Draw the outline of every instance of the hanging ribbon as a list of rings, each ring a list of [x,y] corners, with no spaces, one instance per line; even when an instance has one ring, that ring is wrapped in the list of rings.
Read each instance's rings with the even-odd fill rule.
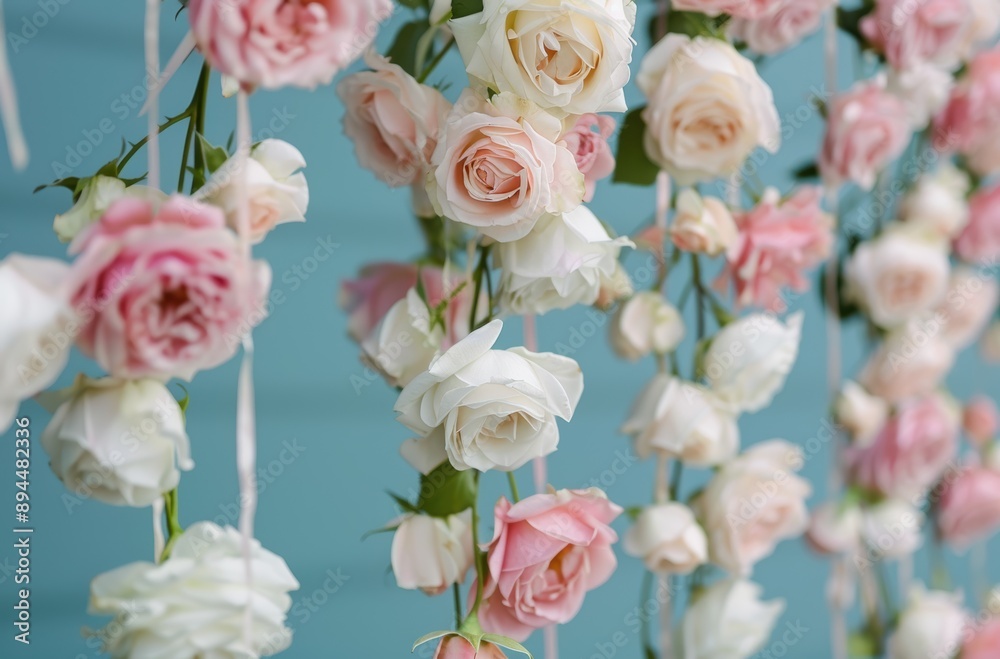
[[[146,71],[148,76],[154,80],[158,80],[160,68],[159,59],[159,24],[160,0],[146,0],[145,27],[144,31]],[[160,153],[159,145],[158,106],[158,99],[156,95],[156,84],[153,83],[148,103],[150,110],[147,123],[148,131],[147,151],[148,159],[148,183],[152,193],[156,193],[160,187],[159,157]]]
[[[154,501],[152,505],[153,536],[154,544],[154,562],[159,563],[161,559],[165,546],[165,540],[162,523],[162,519],[165,507],[163,495]]]
[[[15,169],[22,170],[26,167],[29,157],[28,149],[20,121],[16,92],[5,43],[0,49],[0,119],[2,119],[8,145],[9,156]],[[0,35],[6,35],[3,17],[3,8],[0,2]]]
[[[150,86],[148,98],[140,110],[139,116],[145,115],[158,102],[159,94],[186,59],[193,51],[196,45],[193,32],[188,31],[162,71],[154,79]],[[157,117],[158,113],[154,111],[150,113],[153,117]]]

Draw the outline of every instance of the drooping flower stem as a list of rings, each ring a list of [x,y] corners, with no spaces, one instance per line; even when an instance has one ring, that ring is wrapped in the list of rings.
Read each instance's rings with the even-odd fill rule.
[[[165,545],[160,558],[161,563],[169,558],[173,545],[183,532],[183,529],[179,521],[179,512],[178,489],[175,488],[164,495],[164,514],[166,522],[167,538]]]
[[[507,476],[510,487],[513,502],[516,503],[520,501],[520,497],[517,483],[516,478],[514,472],[508,472]]]

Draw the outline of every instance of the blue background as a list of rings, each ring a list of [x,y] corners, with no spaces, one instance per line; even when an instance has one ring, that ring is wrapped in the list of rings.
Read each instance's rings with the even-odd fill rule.
[[[256,533],[266,547],[284,557],[302,584],[290,619],[296,638],[286,657],[407,657],[412,639],[452,621],[451,601],[397,589],[388,570],[390,536],[360,537],[398,514],[384,490],[408,493],[416,478],[396,452],[407,431],[393,420],[394,392],[380,381],[367,380],[336,303],[338,285],[368,261],[416,257],[420,239],[404,190],[390,191],[356,164],[351,144],[341,135],[342,108],[332,86],[313,92],[256,93],[251,100],[256,137],[277,116],[278,136],[304,152],[312,197],[307,224],[281,226],[257,251],[270,261],[287,300],[256,330],[260,469],[264,471]],[[0,256],[17,251],[63,257],[64,249],[51,231],[52,218],[71,203],[65,189],[31,194],[32,187],[58,177],[52,168],[77,150],[82,159],[68,161],[72,175],[89,175],[117,154],[122,138],[136,140],[145,133],[145,120],[136,114],[143,98],[142,2],[6,2],[8,40],[32,160],[28,171],[17,173],[0,157]],[[37,442],[31,487],[35,533],[32,560],[33,631],[31,648],[12,642],[12,537],[0,540],[0,655],[80,659],[100,655],[80,634],[81,627],[104,624],[86,615],[89,581],[95,574],[151,556],[150,512],[86,502],[67,512],[63,487],[50,472]],[[564,428],[560,449],[550,460],[550,480],[559,487],[582,487],[600,481],[612,499],[628,507],[649,500],[652,466],[638,462],[616,476],[610,469],[629,444],[616,431],[631,401],[652,372],[653,364],[629,365],[614,359],[606,344],[604,318],[582,309],[543,317],[540,324],[541,349],[573,344],[588,383],[575,420]],[[237,359],[219,369],[199,375],[191,387],[189,429],[197,468],[183,477],[180,494],[182,523],[208,519],[235,524],[238,498],[234,458],[234,423]],[[815,292],[794,303],[808,313],[800,358],[786,386],[769,410],[740,420],[744,444],[779,436],[800,444],[820,436],[826,420],[825,334]],[[806,103],[822,82],[822,40],[815,36],[795,50],[767,62],[761,72],[775,88],[778,109],[791,135],[778,156],[768,159],[761,177],[787,190],[787,172],[816,150],[823,122]],[[769,598],[783,597],[788,603],[782,624],[799,622],[807,630],[786,656],[828,657],[828,620],[824,603],[827,563],[811,556],[800,541],[789,541],[754,573]],[[589,595],[580,616],[561,632],[563,658],[640,657],[639,641],[629,617],[638,603],[641,566],[625,556],[613,581]],[[592,209],[620,232],[630,232],[650,219],[654,192],[604,182]],[[972,350],[962,358],[949,382],[957,396],[1000,389],[997,375]],[[171,115],[186,106],[199,68],[193,57],[165,90],[160,110]],[[209,104],[208,139],[224,143],[235,123],[235,102],[213,94]],[[810,455],[804,473],[818,487],[813,503],[822,499],[831,449],[826,443]],[[162,40],[164,62],[186,31],[186,19],[173,20],[174,3],[165,3]],[[305,263],[320,239],[340,245],[305,281],[286,274]],[[164,181],[170,182],[178,160],[182,128],[176,127],[163,138]],[[13,501],[13,442],[1,451],[0,500]],[[854,326],[847,331],[846,374],[855,372],[861,361],[862,332]],[[462,72],[454,52],[433,78],[456,81],[450,93],[457,94]],[[48,416],[34,403],[24,404],[37,440]],[[59,383],[67,384],[78,371],[96,373],[94,365],[76,355]],[[645,19],[652,3],[641,3],[638,52],[645,52]],[[102,122],[114,128],[95,148],[85,143]],[[279,457],[285,442],[302,447],[298,456],[284,464]],[[491,502],[501,491],[502,478],[489,477],[485,499]],[[502,341],[519,343],[520,324],[510,321]],[[378,40],[383,50],[404,16],[397,16]],[[840,66],[845,83],[855,64],[846,53]],[[522,492],[530,487],[530,469],[521,474]],[[638,91],[629,85],[630,105],[639,103]],[[132,94],[139,101],[130,108],[120,97]],[[628,268],[635,273],[643,260],[633,256]],[[915,563],[924,574],[927,560],[922,552]],[[351,377],[370,383],[356,391]],[[142,172],[141,155],[131,171]]]

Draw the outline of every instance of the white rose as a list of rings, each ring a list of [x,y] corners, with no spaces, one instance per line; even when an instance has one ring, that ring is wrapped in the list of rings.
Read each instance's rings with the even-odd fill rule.
[[[488,101],[467,88],[459,98],[446,121],[443,134],[432,157],[432,170],[427,179],[429,197],[437,214],[472,227],[499,242],[508,242],[525,237],[543,215],[571,211],[581,204],[585,192],[584,177],[577,167],[575,157],[561,140],[562,122],[532,103],[509,93],[500,93]]]
[[[502,321],[495,320],[461,340],[433,361],[426,372],[418,376],[403,389],[394,408],[399,414],[398,420],[423,438],[416,448],[426,453],[440,455],[442,437],[447,456],[455,469],[466,469],[513,471],[534,458],[552,453],[558,444],[559,432],[555,417],[570,421],[583,390],[583,375],[575,360],[550,353],[533,353],[519,347],[503,351],[491,349],[502,331]],[[442,425],[443,433],[432,432]]]
[[[292,600],[288,593],[300,587],[283,560],[253,540],[251,545],[252,583],[248,586],[243,565],[241,534],[231,527],[221,528],[209,522],[200,522],[191,526],[176,540],[169,558],[160,564],[136,562],[97,576],[92,582],[89,612],[94,615],[112,615],[114,619],[100,635],[113,659],[142,658],[153,659],[175,659],[201,657],[217,659],[239,659],[277,654],[291,645],[292,631],[284,625]],[[250,649],[244,643],[243,630],[248,605],[252,613]]]
[[[817,551],[826,554],[842,554],[859,549],[863,516],[859,506],[851,504],[847,505],[837,502],[827,502],[816,508],[812,513],[806,539],[810,546]]]
[[[371,333],[361,344],[363,359],[369,366],[384,376],[391,387],[403,387],[419,374],[425,371],[441,346],[445,331],[439,324],[432,327],[432,321],[430,311],[415,289],[410,289],[405,298],[394,304],[386,314],[377,330]]]
[[[643,560],[650,571],[659,574],[687,574],[707,561],[707,540],[704,532],[697,523],[693,513],[689,507],[680,503],[671,502],[655,505],[644,509],[626,534],[623,541],[624,550],[630,555]]]
[[[287,142],[276,139],[266,139],[257,144],[252,150],[247,161],[245,172],[236,172],[235,158],[230,158],[217,169],[195,197],[224,209],[229,227],[239,232],[239,188],[236,177],[241,175],[245,176],[245,190],[249,200],[249,216],[250,238],[256,243],[261,242],[272,229],[278,225],[290,222],[304,222],[309,202],[309,190],[304,174],[298,171],[307,165],[299,150]]]
[[[42,435],[41,442],[50,459],[52,469],[68,489],[113,505],[147,506],[177,486],[180,476],[178,469],[189,470],[194,466],[180,406],[163,383],[153,380],[90,379],[81,374],[71,388],[46,395],[42,401],[47,407],[58,407]]]
[[[809,515],[805,502],[812,492],[808,482],[794,474],[804,464],[801,449],[782,440],[771,440],[753,446],[717,471],[703,492],[697,498],[695,507],[700,521],[708,536],[711,561],[736,576],[749,574],[755,563],[772,553],[779,541],[800,536],[808,527]]]
[[[933,174],[922,175],[914,187],[903,199],[900,205],[899,216],[902,221],[934,234],[945,240],[950,240],[959,234],[969,221],[969,208],[966,198],[970,184],[968,176],[950,164],[944,164]]]
[[[762,586],[745,580],[723,580],[715,583],[695,596],[684,615],[681,632],[682,653],[683,659],[746,659],[761,650],[767,642],[778,619],[785,609],[783,600],[761,601]]]
[[[851,436],[853,443],[859,446],[868,446],[885,424],[888,418],[890,409],[886,401],[870,394],[861,386],[853,381],[847,381],[844,386],[837,400],[835,412],[837,423],[845,428]]]
[[[872,394],[893,403],[928,393],[936,388],[953,366],[955,358],[955,349],[943,339],[941,326],[933,322],[921,323],[914,321],[889,334],[869,359],[859,378],[859,383]]]
[[[429,20],[432,25],[440,25],[444,20],[452,14],[452,0],[433,0],[429,14]]]
[[[612,347],[618,356],[631,361],[635,361],[652,353],[664,355],[674,351],[682,341],[685,335],[685,327],[679,311],[665,300],[662,294],[656,291],[645,291],[637,294],[620,306],[612,320],[610,328],[610,339]]]
[[[613,272],[609,275],[602,274],[599,294],[595,304],[599,309],[607,311],[616,303],[634,294],[634,286],[627,272],[619,260]]]
[[[686,188],[677,197],[675,218],[670,230],[672,241],[681,250],[694,253],[702,253],[715,257],[727,251],[738,240],[738,230],[732,215],[726,205],[721,200],[709,197],[702,198],[694,189]]]
[[[408,515],[401,521],[394,534],[391,551],[391,564],[398,586],[405,589],[420,589],[429,595],[438,595],[454,584],[462,582],[473,563],[473,542],[471,530],[471,509],[459,514],[441,518],[424,515]]]
[[[968,0],[972,14],[971,27],[966,48],[970,57],[976,52],[978,46],[992,41],[1000,30],[1000,4],[993,0]]]
[[[145,198],[152,196],[158,199],[165,199],[165,195],[158,190],[138,185],[127,187],[123,181],[117,178],[101,175],[97,175],[88,180],[76,202],[70,210],[55,217],[53,228],[61,241],[70,242],[84,229],[98,220],[114,201],[124,197]]]
[[[924,514],[909,502],[899,499],[885,499],[864,509],[863,514],[862,535],[868,550],[879,557],[896,558],[911,555],[919,549],[922,543],[922,529],[924,521]]]
[[[741,318],[722,329],[714,339],[704,358],[704,368],[710,388],[737,410],[755,412],[769,405],[774,396],[782,387],[797,358],[804,314],[798,312],[788,317],[785,323],[770,314],[754,314]]]
[[[923,60],[903,70],[897,70],[890,67],[887,79],[887,91],[902,100],[909,118],[914,128],[919,129],[926,127],[931,118],[937,114],[948,101],[954,84],[953,74],[947,69]]]
[[[954,657],[961,648],[964,630],[969,619],[962,607],[960,595],[939,591],[928,591],[918,587],[911,591],[907,606],[902,612],[895,630],[888,642],[888,659],[932,659]]]
[[[500,305],[513,315],[533,314],[538,315],[557,309],[566,309],[577,304],[591,305],[597,301],[604,281],[616,273],[621,248],[635,245],[626,237],[612,238],[596,216],[585,205],[560,215],[549,215],[542,218],[528,235],[513,242],[501,243],[496,246],[496,264],[501,270]]]
[[[732,458],[739,449],[739,432],[735,417],[726,405],[711,391],[697,384],[682,381],[669,375],[662,373],[655,376],[639,396],[620,432],[632,436],[637,454],[643,460],[658,450],[692,465],[706,467],[720,464]]]
[[[861,304],[877,325],[884,328],[897,327],[933,308],[945,297],[950,267],[946,245],[925,238],[916,232],[896,226],[891,228],[876,238],[859,245],[847,263],[845,275],[850,296]]]
[[[942,338],[956,350],[963,350],[973,343],[983,332],[995,314],[1000,296],[1000,286],[992,273],[986,274],[969,267],[959,266],[952,273],[945,299],[936,310],[935,317],[943,321],[943,329]]]
[[[484,0],[483,12],[449,21],[471,80],[499,92],[511,92],[544,108],[567,114],[581,114],[603,112],[624,112],[626,108],[623,88],[629,80],[633,45],[631,34],[635,24],[636,6],[632,0]]]
[[[638,77],[638,85],[649,102],[643,114],[646,124],[645,149],[650,158],[684,185],[726,176],[737,171],[754,149],[760,146],[773,153],[780,147],[780,123],[771,90],[760,77],[752,63],[741,55],[729,44],[718,39],[702,37],[691,38],[681,34],[669,34],[651,49],[643,59]]]
[[[987,360],[992,363],[1000,363],[1000,321],[994,321],[987,330],[982,341],[982,353]]]
[[[73,338],[69,331],[72,318],[68,297],[69,268],[65,263],[50,259],[12,254],[0,262],[0,432],[5,432],[14,419],[21,401],[31,397],[51,385],[61,373],[66,364]]]

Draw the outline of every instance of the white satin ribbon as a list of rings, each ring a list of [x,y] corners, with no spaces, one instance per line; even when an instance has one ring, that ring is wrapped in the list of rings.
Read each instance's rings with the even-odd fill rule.
[[[0,46],[0,114],[7,139],[9,156],[15,169],[22,170],[27,166],[29,158],[28,150],[19,115],[16,90],[7,54],[6,43]],[[3,8],[0,2],[0,36],[6,35],[3,17]]]
[[[160,153],[159,145],[158,106],[158,85],[154,84],[150,90],[147,104],[151,111],[148,116],[147,126],[148,130],[147,152],[148,158],[148,184],[154,194],[160,187],[159,157]],[[159,48],[159,14],[161,7],[161,0],[146,0],[146,10],[144,32],[146,73],[157,81],[160,75]]]
[[[160,93],[186,59],[193,51],[196,45],[193,33],[189,30],[169,60],[166,66],[154,80],[149,90],[148,98],[140,110],[139,116],[145,115],[157,103]],[[154,117],[159,117],[156,111],[149,113]]]

